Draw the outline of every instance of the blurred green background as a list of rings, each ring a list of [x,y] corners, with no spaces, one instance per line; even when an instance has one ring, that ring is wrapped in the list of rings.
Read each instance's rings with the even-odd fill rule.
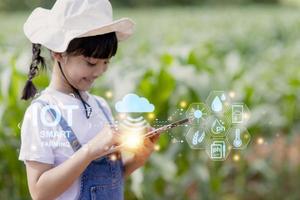
[[[154,153],[147,165],[134,173],[126,183],[126,200],[141,199],[157,200],[168,199],[180,200],[219,199],[226,200],[247,199],[251,200],[268,199],[286,199],[291,200],[300,198],[300,138],[299,134],[300,124],[300,109],[298,105],[300,101],[300,12],[298,0],[278,0],[252,1],[248,0],[212,1],[181,0],[163,1],[163,7],[158,0],[139,1],[135,0],[111,1],[118,7],[114,9],[115,18],[123,16],[131,17],[137,23],[135,36],[120,44],[117,56],[112,60],[110,68],[96,84],[92,92],[105,97],[111,105],[130,91],[146,97],[156,106],[155,114],[158,119],[165,119],[177,109],[182,101],[189,103],[204,101],[211,90],[222,90],[235,92],[239,101],[245,102],[251,111],[251,118],[248,128],[252,138],[247,150],[231,152],[227,160],[223,162],[211,162],[204,150],[192,150],[186,142],[172,144],[170,137],[166,134],[159,140],[160,150]],[[30,199],[26,179],[25,168],[22,162],[17,160],[20,144],[20,131],[19,126],[26,108],[30,102],[20,101],[21,91],[25,83],[31,57],[31,45],[22,32],[22,27],[32,8],[39,6],[51,6],[53,1],[28,0],[24,1],[10,0],[1,0],[0,5],[0,23],[1,27],[0,38],[0,159],[0,199]],[[41,91],[49,82],[49,69],[47,73],[43,73],[34,80]],[[48,59],[48,67],[51,66],[48,50],[44,49],[43,53]]]

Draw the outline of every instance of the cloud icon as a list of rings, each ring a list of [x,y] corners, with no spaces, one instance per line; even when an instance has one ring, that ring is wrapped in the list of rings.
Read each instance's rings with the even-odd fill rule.
[[[122,101],[120,101],[115,104],[115,108],[118,112],[133,113],[138,113],[153,112],[154,110],[154,105],[149,103],[149,102],[146,98],[142,97],[139,97],[138,95],[131,93],[129,94],[128,94],[124,97],[123,97]]]

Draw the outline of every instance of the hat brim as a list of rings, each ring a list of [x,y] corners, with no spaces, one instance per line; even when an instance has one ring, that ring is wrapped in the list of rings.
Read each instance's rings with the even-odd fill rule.
[[[40,40],[44,41],[43,40],[46,38],[40,38],[42,37],[46,37],[45,34],[45,30],[47,30],[48,19],[50,15],[50,10],[42,8],[38,7],[40,8],[36,8],[31,14],[26,21],[23,26],[23,30],[27,38],[33,43],[40,43]]]
[[[134,27],[135,23],[128,18],[123,18],[111,22],[98,28],[93,29],[88,31],[84,30],[69,30],[67,31],[52,25],[56,22],[51,22],[51,11],[47,9],[41,8],[39,7],[34,10],[25,23],[23,27],[24,32],[28,39],[33,43],[37,43],[42,45],[53,51],[58,52],[65,52],[71,40],[75,38],[86,37],[92,36],[99,35],[111,32],[116,32],[116,35],[119,42],[125,40],[132,35],[134,31]]]
[[[135,23],[131,20],[127,18],[123,18],[112,22],[97,29],[92,30],[85,33],[79,36],[80,37],[87,37],[92,36],[99,35],[112,32],[116,32],[117,37],[118,41],[121,41],[125,40],[132,35],[134,31],[134,27]]]

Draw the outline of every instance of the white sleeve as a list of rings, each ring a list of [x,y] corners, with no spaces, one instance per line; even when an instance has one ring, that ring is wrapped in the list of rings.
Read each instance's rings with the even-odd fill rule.
[[[41,110],[43,106],[39,103],[32,103],[27,109],[24,116],[21,129],[21,145],[19,157],[19,160],[26,161],[36,161],[49,164],[54,164],[54,154],[51,145],[47,145],[47,141],[49,144],[49,138],[43,136],[44,132],[51,130],[51,127],[44,126],[40,118]],[[45,119],[52,117],[47,112],[47,116],[45,113]]]

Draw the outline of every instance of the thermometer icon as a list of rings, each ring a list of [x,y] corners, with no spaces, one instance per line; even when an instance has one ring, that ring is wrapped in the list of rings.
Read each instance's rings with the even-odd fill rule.
[[[235,138],[233,142],[233,146],[237,148],[241,147],[242,143],[242,141],[240,137],[240,129],[236,129],[235,132]]]

